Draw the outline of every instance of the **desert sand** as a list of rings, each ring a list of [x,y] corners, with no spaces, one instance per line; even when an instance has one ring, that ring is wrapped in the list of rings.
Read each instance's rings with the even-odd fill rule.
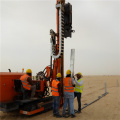
[[[77,116],[74,118],[70,118],[72,117],[66,118],[56,118],[52,116],[52,110],[45,113],[39,114],[37,114],[33,116],[29,116],[21,115],[16,111],[17,112],[6,113],[0,112],[0,119],[3,120],[22,120],[20,119],[27,120],[56,120],[71,119],[79,120],[77,119],[84,120],[120,120],[120,76],[85,76],[83,77],[84,83],[84,88],[82,96],[82,106],[83,108],[84,104],[89,103],[96,99],[104,93],[105,93],[105,81],[107,84],[107,90],[108,94],[100,99],[94,103],[87,107],[82,110],[82,113],[78,114],[79,113],[74,114]],[[77,109],[77,99],[75,99],[74,102],[74,108]],[[62,109],[60,109],[60,113],[62,114]],[[118,81],[119,84],[117,84],[117,79]]]

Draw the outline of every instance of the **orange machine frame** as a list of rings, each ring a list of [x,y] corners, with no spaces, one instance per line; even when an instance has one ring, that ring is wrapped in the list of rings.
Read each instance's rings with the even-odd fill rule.
[[[8,102],[13,101],[14,97],[15,96],[21,93],[15,92],[14,87],[14,79],[18,79],[25,73],[11,72],[13,73],[9,72],[0,72],[0,89],[1,87],[0,94],[0,102],[5,102],[10,101]]]

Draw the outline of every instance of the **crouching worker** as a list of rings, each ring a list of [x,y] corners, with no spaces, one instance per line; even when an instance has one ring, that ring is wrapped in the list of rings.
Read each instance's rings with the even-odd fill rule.
[[[61,77],[61,73],[58,73],[55,80],[52,81],[52,89],[53,103],[53,115],[54,117],[58,117],[58,118],[62,117],[59,113],[59,105],[60,101],[61,87],[60,81]]]
[[[30,77],[32,77],[32,73],[31,69],[27,69],[26,72],[27,73],[22,76],[21,77],[20,79],[22,83],[24,89],[25,87],[26,90],[30,90],[31,92],[31,99],[34,99],[34,97],[36,89],[36,85],[32,82],[32,78]]]

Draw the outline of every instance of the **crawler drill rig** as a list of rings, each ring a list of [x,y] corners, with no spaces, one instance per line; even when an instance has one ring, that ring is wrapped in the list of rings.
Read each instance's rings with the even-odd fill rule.
[[[36,113],[50,110],[52,107],[52,96],[50,96],[49,90],[50,86],[51,88],[52,80],[56,78],[56,74],[60,72],[62,76],[61,81],[61,85],[62,91],[63,89],[64,69],[64,38],[71,37],[72,32],[74,32],[74,30],[72,30],[72,5],[69,3],[65,3],[65,0],[57,0],[56,4],[57,16],[57,30],[56,34],[51,28],[50,33],[51,36],[50,41],[51,46],[50,48],[50,52],[51,56],[50,61],[50,65],[46,67],[45,68],[43,71],[38,72],[36,76],[36,80],[33,80],[37,87],[35,96],[38,98],[34,100],[31,100],[29,99],[30,93],[23,88],[22,85],[21,81],[19,80],[20,78],[24,73],[19,73],[11,72],[11,70],[8,71],[10,72],[0,72],[0,110],[6,112],[12,111],[15,110],[20,110],[21,115],[22,114],[29,115],[37,114]],[[61,96],[60,106],[64,105],[63,104],[63,95]],[[47,85],[47,80],[49,83],[49,88]],[[43,80],[39,79],[41,78],[42,75]],[[63,90],[62,92],[62,94],[63,94]]]

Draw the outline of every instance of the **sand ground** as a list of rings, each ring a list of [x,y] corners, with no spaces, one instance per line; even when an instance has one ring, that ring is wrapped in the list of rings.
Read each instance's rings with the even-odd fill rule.
[[[66,119],[73,120],[71,119],[79,120],[77,119],[84,120],[120,120],[120,76],[86,76],[83,78],[84,82],[84,90],[82,96],[82,107],[83,107],[85,103],[89,103],[96,99],[104,93],[105,93],[105,87],[104,89],[105,83],[106,81],[107,85],[107,92],[109,92],[110,93],[96,102],[87,107],[82,110],[82,113],[78,114],[76,113],[75,115],[77,116],[74,118],[56,118],[52,116],[52,110],[45,113],[39,114],[37,114],[33,116],[29,117],[24,115],[20,115],[18,112],[6,113],[0,112],[0,119],[3,120],[22,120],[20,119],[27,120],[61,120]],[[74,108],[77,109],[77,99],[75,99],[74,102]],[[62,109],[60,109],[60,113],[62,114]],[[118,86],[117,84],[117,79],[119,84]]]

